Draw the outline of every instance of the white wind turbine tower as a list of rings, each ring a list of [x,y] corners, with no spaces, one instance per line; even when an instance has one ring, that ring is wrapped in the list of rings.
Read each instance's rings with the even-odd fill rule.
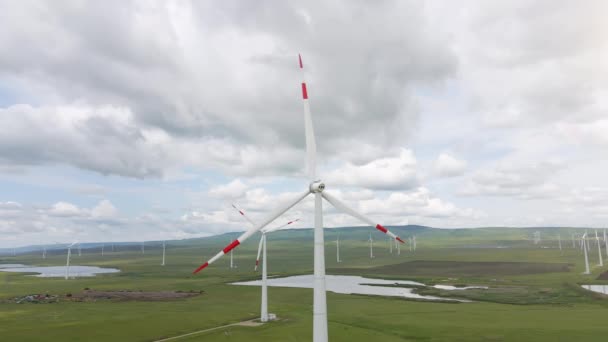
[[[267,217],[252,228],[245,232],[211,259],[197,268],[194,273],[198,272],[232,250],[255,233],[260,230],[311,194],[315,196],[314,261],[313,322],[313,342],[326,342],[328,339],[325,276],[324,241],[322,207],[322,198],[338,209],[370,225],[403,243],[401,239],[381,225],[352,209],[325,190],[325,185],[316,175],[316,145],[308,98],[306,83],[302,82],[301,86],[304,105],[304,116],[308,174],[310,182],[306,190],[289,201],[279,206]],[[303,70],[302,60],[299,56],[299,66]]]
[[[65,278],[66,280],[69,279],[70,266],[71,248],[78,242],[74,242],[68,246],[67,254],[66,269]]]
[[[607,236],[606,229],[604,229],[603,234],[605,246],[606,254],[608,258],[608,241]]]
[[[587,233],[586,233],[582,235],[581,242],[583,247],[585,263],[585,267],[586,269],[584,273],[582,274],[590,274],[589,261],[588,263],[587,245],[588,245],[586,241],[587,235]]]
[[[336,257],[337,263],[341,263],[340,255],[339,244],[340,242],[339,237],[339,233],[338,233],[336,241]]]
[[[558,235],[558,239],[560,253],[562,250],[561,235],[559,234]]]
[[[573,249],[576,248],[575,241],[575,233],[572,233],[572,247]]]
[[[373,240],[370,232],[369,237],[369,238],[368,242],[369,240],[370,254],[370,259],[373,259],[374,258],[373,251]]]
[[[391,255],[393,252],[393,247],[392,249],[393,242],[393,238],[392,240],[389,236],[388,238],[389,252]]]
[[[104,256],[104,253],[105,243],[102,243],[101,252],[101,256]]]
[[[261,252],[263,257],[262,268],[262,275],[261,298],[261,313],[260,320],[263,322],[268,322],[269,318],[268,310],[267,269],[267,252],[266,248],[267,234],[281,229],[300,220],[296,219],[297,220],[290,221],[283,225],[273,228],[265,229],[261,229],[261,234],[254,271],[257,271]],[[254,228],[257,224],[252,220],[241,210],[234,204],[232,204],[233,208],[239,212]]]
[[[46,259],[47,252],[46,250],[46,246],[43,246],[43,250],[42,257],[44,259]]]
[[[416,236],[413,236],[413,250],[416,251],[417,245],[417,240]]]
[[[397,250],[397,255],[400,255],[400,245],[395,239],[395,243]]]
[[[78,255],[80,258],[81,254],[81,244],[78,244]]]
[[[144,254],[145,254],[145,241],[142,241],[141,244],[141,253]]]
[[[165,266],[165,258],[166,246],[165,241],[163,241],[162,246],[163,249],[162,260],[161,266]]]
[[[601,249],[601,245],[600,240],[598,236],[597,230],[595,230],[596,239],[598,250],[599,263],[598,266],[603,267],[603,258]]]

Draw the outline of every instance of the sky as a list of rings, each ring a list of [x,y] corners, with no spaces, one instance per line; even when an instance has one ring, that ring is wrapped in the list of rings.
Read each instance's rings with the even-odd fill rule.
[[[247,229],[247,224],[230,205],[234,202],[256,221],[265,217],[273,208],[307,188],[303,112],[297,54],[302,53],[317,143],[319,175],[328,191],[384,225],[419,224],[442,228],[560,226],[605,227],[608,223],[608,83],[608,3],[604,1],[230,1],[0,1],[0,247],[79,241],[131,241],[191,238]],[[277,219],[276,225],[299,217],[299,229],[312,226],[312,197]],[[326,227],[364,225],[324,204]]]

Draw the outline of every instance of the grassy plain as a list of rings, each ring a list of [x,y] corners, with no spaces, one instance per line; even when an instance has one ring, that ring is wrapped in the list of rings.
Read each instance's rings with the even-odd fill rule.
[[[334,241],[338,230],[326,230],[326,262],[329,274],[346,274],[393,279],[410,279],[435,284],[468,285],[487,285],[490,290],[470,290],[458,293],[459,297],[472,299],[476,302],[459,304],[424,302],[401,299],[328,293],[329,333],[332,341],[467,341],[602,341],[608,333],[604,320],[608,311],[608,297],[582,290],[579,284],[608,284],[608,280],[596,280],[607,268],[594,267],[590,276],[582,275],[584,267],[582,254],[566,238],[573,229],[545,229],[542,243],[536,247],[529,239],[533,230],[517,229],[436,230],[419,227],[394,227],[405,238],[414,232],[418,239],[418,249],[413,253],[404,245],[399,256],[388,252],[387,240],[380,234],[375,234],[375,258],[370,261],[367,240],[370,229],[350,228],[340,230],[342,264],[336,263]],[[23,274],[0,272],[0,336],[7,341],[150,341],[259,317],[259,288],[228,285],[232,281],[258,278],[253,266],[257,244],[255,237],[240,246],[234,256],[238,269],[228,269],[228,258],[223,258],[198,275],[190,275],[193,269],[224,246],[234,233],[225,236],[168,243],[166,267],[160,266],[160,245],[148,246],[143,256],[136,245],[129,249],[123,246],[115,252],[101,256],[99,249],[85,249],[81,257],[74,256],[72,264],[114,267],[121,269],[121,273],[69,280],[33,277]],[[280,317],[279,321],[256,327],[230,327],[181,339],[187,341],[310,341],[312,333],[312,289],[269,288],[269,309]],[[268,238],[269,271],[271,275],[303,274],[312,272],[312,232],[308,230],[277,232]],[[104,300],[77,302],[65,297],[67,293],[81,293],[85,287],[97,290],[188,291],[204,291],[201,296],[171,301],[120,301]],[[44,261],[39,253],[0,257],[0,263],[21,263],[33,265],[64,265],[65,251],[55,251]],[[16,304],[10,298],[36,293],[57,294],[61,299],[57,304]],[[425,293],[446,296],[455,294],[433,289],[424,289]],[[564,238],[561,253],[555,239],[558,233]],[[597,253],[591,253],[591,265],[597,264]]]

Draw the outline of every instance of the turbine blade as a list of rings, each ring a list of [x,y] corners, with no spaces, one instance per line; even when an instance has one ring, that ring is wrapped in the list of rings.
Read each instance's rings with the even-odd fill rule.
[[[298,203],[308,195],[310,194],[310,190],[305,191],[307,192],[302,193],[297,196],[291,201],[286,203],[282,206],[278,207],[275,211],[257,225],[255,225],[229,244],[221,251],[208,261],[197,268],[193,273],[193,274],[197,273],[220,258],[221,257],[229,252],[257,232],[266,226],[285,212],[291,208]]]
[[[300,220],[299,218],[294,220],[293,220],[286,223],[280,226],[264,230],[264,233],[268,233],[276,231],[281,229],[285,227],[294,223],[298,222]]]
[[[259,244],[258,249],[254,271],[257,271],[257,267],[258,268],[261,251],[262,246],[264,237],[264,235],[262,235],[260,239],[260,240]]]
[[[322,196],[331,204],[336,208],[372,226],[375,226],[376,229],[388,235],[394,239],[402,243],[406,243],[402,239],[390,231],[380,224],[376,223],[367,217],[350,208],[336,198],[325,191],[323,191]]]
[[[315,180],[316,174],[316,145],[314,132],[314,128],[310,111],[310,108],[308,100],[308,95],[307,86],[305,81],[304,76],[301,84],[302,90],[302,96],[304,104],[304,112],[305,134],[306,141],[307,163],[307,167],[308,175],[311,180]],[[299,61],[299,66],[302,71],[303,76],[304,75],[303,70],[303,65],[301,55],[298,55]]]
[[[253,221],[240,209],[234,204],[232,204],[232,207],[239,212],[241,216],[242,216],[253,226],[255,226],[256,225],[254,221]]]

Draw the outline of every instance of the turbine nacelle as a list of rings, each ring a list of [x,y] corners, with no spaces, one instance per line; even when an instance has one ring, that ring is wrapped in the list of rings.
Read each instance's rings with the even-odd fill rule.
[[[320,181],[315,181],[310,184],[309,188],[311,193],[321,193],[325,188],[325,184],[323,183],[319,180]]]

